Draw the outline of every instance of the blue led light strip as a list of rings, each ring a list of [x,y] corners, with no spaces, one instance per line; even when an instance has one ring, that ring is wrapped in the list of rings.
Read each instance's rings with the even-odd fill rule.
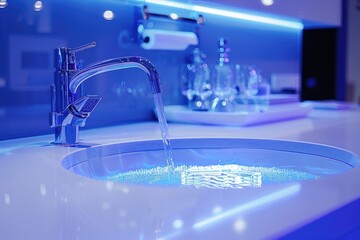
[[[155,4],[170,7],[182,9],[199,12],[212,14],[220,16],[243,20],[260,23],[295,29],[301,30],[303,29],[303,25],[301,22],[285,20],[277,18],[265,16],[251,14],[238,11],[234,11],[224,10],[208,7],[196,5],[186,4],[177,2],[157,0],[145,0],[146,3]]]

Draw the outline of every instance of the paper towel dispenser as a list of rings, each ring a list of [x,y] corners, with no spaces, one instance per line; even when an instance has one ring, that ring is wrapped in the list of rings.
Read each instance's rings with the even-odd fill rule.
[[[179,50],[179,51],[187,49],[191,45],[198,45],[198,40],[197,36],[194,32],[174,31],[169,30],[151,29],[146,29],[142,31],[141,36],[142,41],[141,46],[143,49],[150,50]]]
[[[142,10],[142,18],[139,22],[137,30],[140,45],[143,49],[150,50],[169,50],[180,51],[185,50],[192,45],[198,45],[198,36],[199,26],[204,24],[204,18],[201,14],[190,18],[180,16],[175,13],[166,14],[153,12],[150,12],[148,6],[144,6]]]

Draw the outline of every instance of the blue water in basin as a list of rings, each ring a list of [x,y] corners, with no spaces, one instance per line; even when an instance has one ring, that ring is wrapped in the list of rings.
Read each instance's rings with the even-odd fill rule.
[[[169,171],[168,167],[157,167],[146,169],[142,168],[134,171],[123,172],[110,176],[103,177],[100,179],[116,182],[121,182],[141,184],[153,184],[179,186],[192,186],[198,188],[204,187],[211,188],[232,188],[255,187],[260,187],[265,183],[275,183],[292,181],[311,180],[315,179],[318,177],[308,173],[291,170],[272,167],[260,167],[248,166],[237,164],[224,164],[226,165],[190,166],[183,165],[177,167],[173,170]]]
[[[63,159],[63,166],[73,172],[78,174],[96,179],[131,184],[165,185],[187,187],[231,188],[258,187],[268,184],[273,184],[287,182],[310,181],[333,175],[340,174],[359,166],[359,158],[352,153],[338,148],[310,143],[275,140],[249,139],[178,139],[172,140],[173,154],[175,169],[171,171],[167,168],[162,142],[155,140],[123,143],[89,148],[75,153]]]

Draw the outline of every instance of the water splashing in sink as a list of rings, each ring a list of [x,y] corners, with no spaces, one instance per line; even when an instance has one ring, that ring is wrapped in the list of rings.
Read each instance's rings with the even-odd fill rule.
[[[227,189],[240,189],[246,187],[260,187],[264,184],[285,182],[290,181],[313,180],[317,178],[314,174],[307,173],[293,170],[270,167],[248,166],[233,164],[228,164],[224,165],[214,165],[200,166],[196,165],[190,166],[183,165],[175,167],[172,172],[171,178],[168,177],[168,167],[156,167],[148,169],[140,169],[124,172],[111,176],[100,177],[100,179],[109,181],[136,184],[149,184],[173,186],[191,187],[200,188]]]

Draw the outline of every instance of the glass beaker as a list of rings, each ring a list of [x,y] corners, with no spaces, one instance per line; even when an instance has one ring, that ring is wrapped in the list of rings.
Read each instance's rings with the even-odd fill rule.
[[[213,69],[212,79],[213,95],[214,93],[211,109],[212,111],[221,112],[234,112],[236,109],[236,105],[234,101],[234,96],[236,93],[234,82],[234,74],[233,67],[230,62],[229,54],[230,50],[227,39],[220,38],[218,44],[218,59],[217,63]]]
[[[235,68],[235,87],[237,92],[235,96],[235,101],[237,105],[237,111],[245,112],[262,111],[266,110],[268,108],[269,104],[270,86],[268,82],[254,66],[248,65],[244,65],[242,66],[237,64]]]
[[[188,108],[192,110],[199,111],[209,111],[211,103],[212,90],[210,80],[210,71],[209,67],[205,61],[206,56],[201,52],[199,48],[195,48],[192,53],[192,58],[191,62],[186,65],[186,72],[184,81],[185,87],[183,90],[183,94],[187,97],[188,101]]]

